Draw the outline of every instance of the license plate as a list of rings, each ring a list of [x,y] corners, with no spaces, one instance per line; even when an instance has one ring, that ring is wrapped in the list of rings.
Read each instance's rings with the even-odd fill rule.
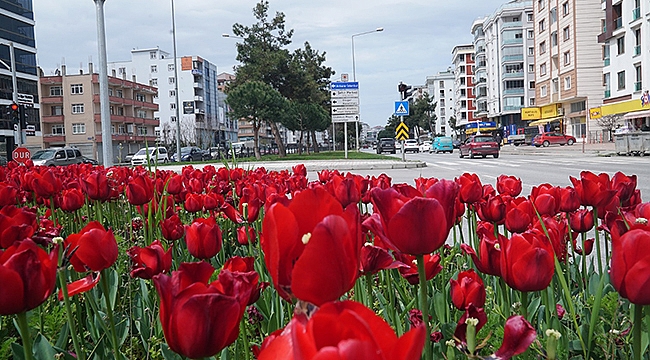
[[[489,148],[492,146],[490,145],[482,145],[483,148]]]

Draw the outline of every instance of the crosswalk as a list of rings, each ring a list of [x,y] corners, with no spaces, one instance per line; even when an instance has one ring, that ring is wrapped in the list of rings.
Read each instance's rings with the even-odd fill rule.
[[[511,168],[528,167],[536,165],[545,166],[578,167],[583,167],[591,165],[599,166],[606,165],[628,165],[637,164],[647,166],[650,161],[650,158],[636,157],[596,157],[550,158],[546,157],[537,159],[520,159],[504,158],[494,159],[490,157],[483,159],[446,159],[434,158],[426,159],[427,166],[433,167],[450,168],[464,168],[468,167],[491,168]]]

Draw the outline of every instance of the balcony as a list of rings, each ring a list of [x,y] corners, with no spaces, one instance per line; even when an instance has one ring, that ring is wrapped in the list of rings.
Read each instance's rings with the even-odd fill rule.
[[[65,143],[65,135],[55,134],[47,134],[43,135],[43,142],[49,144],[54,144]]]
[[[522,27],[522,22],[520,21],[514,21],[512,22],[506,22],[502,23],[502,29]]]
[[[205,110],[203,109],[195,108],[194,111],[194,113],[199,115],[203,115],[205,114]]]
[[[639,56],[641,53],[641,45],[636,45],[634,49],[634,56]]]
[[[633,17],[632,21],[634,21],[640,18],[641,17],[640,8],[638,7],[634,9],[633,9],[632,13]]]
[[[502,61],[505,62],[519,61],[523,61],[523,54],[519,54],[521,55],[506,55],[502,57]]]
[[[641,91],[642,89],[642,83],[641,81],[637,81],[636,83],[635,81],[635,92],[637,91]]]
[[[522,71],[511,72],[507,72],[502,75],[502,78],[516,78],[523,77],[524,75],[523,69]]]
[[[606,58],[605,60],[604,58],[604,66],[609,66],[610,64],[610,58]]]
[[[204,100],[203,101],[203,96],[196,95],[195,97],[194,95],[194,101],[199,102],[203,102]]]
[[[512,88],[510,89],[505,89],[503,92],[504,95],[520,95],[524,93],[524,88]]]
[[[604,94],[604,98],[610,98],[611,96],[611,91],[609,90],[605,90]]]
[[[203,89],[203,83],[201,82],[194,82],[193,85],[194,88]]]
[[[517,105],[513,106],[509,105],[510,106],[504,106],[504,111],[518,111],[525,106],[521,105]]]
[[[521,38],[517,38],[513,39],[505,39],[502,41],[502,45],[519,45],[523,44],[523,39]]]
[[[62,115],[43,115],[42,118],[42,122],[45,123],[64,123],[64,116]]]
[[[44,97],[41,97],[41,104],[62,104],[63,102],[63,96],[48,96]]]

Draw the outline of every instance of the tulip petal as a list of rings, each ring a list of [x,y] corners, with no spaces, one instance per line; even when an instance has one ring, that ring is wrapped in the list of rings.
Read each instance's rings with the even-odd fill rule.
[[[450,229],[447,223],[445,211],[436,199],[418,198],[414,198],[409,201],[393,216],[388,225],[388,233],[390,238],[400,251],[412,255],[420,255],[432,253],[443,245],[448,235]]]
[[[80,294],[86,292],[90,290],[96,286],[100,279],[100,272],[95,272],[97,273],[92,273],[87,276],[83,278],[73,282],[67,285],[68,297],[70,298],[75,295]],[[58,296],[58,301],[63,301],[63,294],[62,289],[59,289]],[[94,278],[92,277],[97,276]]]

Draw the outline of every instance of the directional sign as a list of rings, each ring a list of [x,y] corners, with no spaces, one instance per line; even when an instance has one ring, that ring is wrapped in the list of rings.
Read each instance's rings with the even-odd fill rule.
[[[359,115],[357,114],[352,114],[350,115],[332,115],[332,121],[335,123],[353,122],[357,122],[359,119]]]
[[[399,116],[408,116],[409,114],[409,102],[407,101],[395,101],[395,108],[394,115]]]
[[[354,97],[358,97],[358,89],[353,89],[355,90],[335,90],[331,91],[331,98],[339,98]]]
[[[359,101],[358,97],[345,97],[343,98],[334,98],[331,100],[332,106],[344,106],[355,105],[359,105]]]
[[[396,128],[396,139],[400,140],[404,140],[409,139],[409,132],[408,134],[409,129],[407,125],[405,123],[401,122],[400,123]]]
[[[331,90],[337,90],[354,89],[358,89],[359,87],[359,83],[357,82],[332,82],[330,85]]]
[[[31,158],[31,154],[29,150],[26,148],[22,147],[18,147],[13,150],[12,155],[12,159],[17,162],[23,164],[28,160]]]
[[[340,114],[358,114],[359,112],[359,107],[357,106],[333,106],[332,109],[332,113],[333,115]]]

